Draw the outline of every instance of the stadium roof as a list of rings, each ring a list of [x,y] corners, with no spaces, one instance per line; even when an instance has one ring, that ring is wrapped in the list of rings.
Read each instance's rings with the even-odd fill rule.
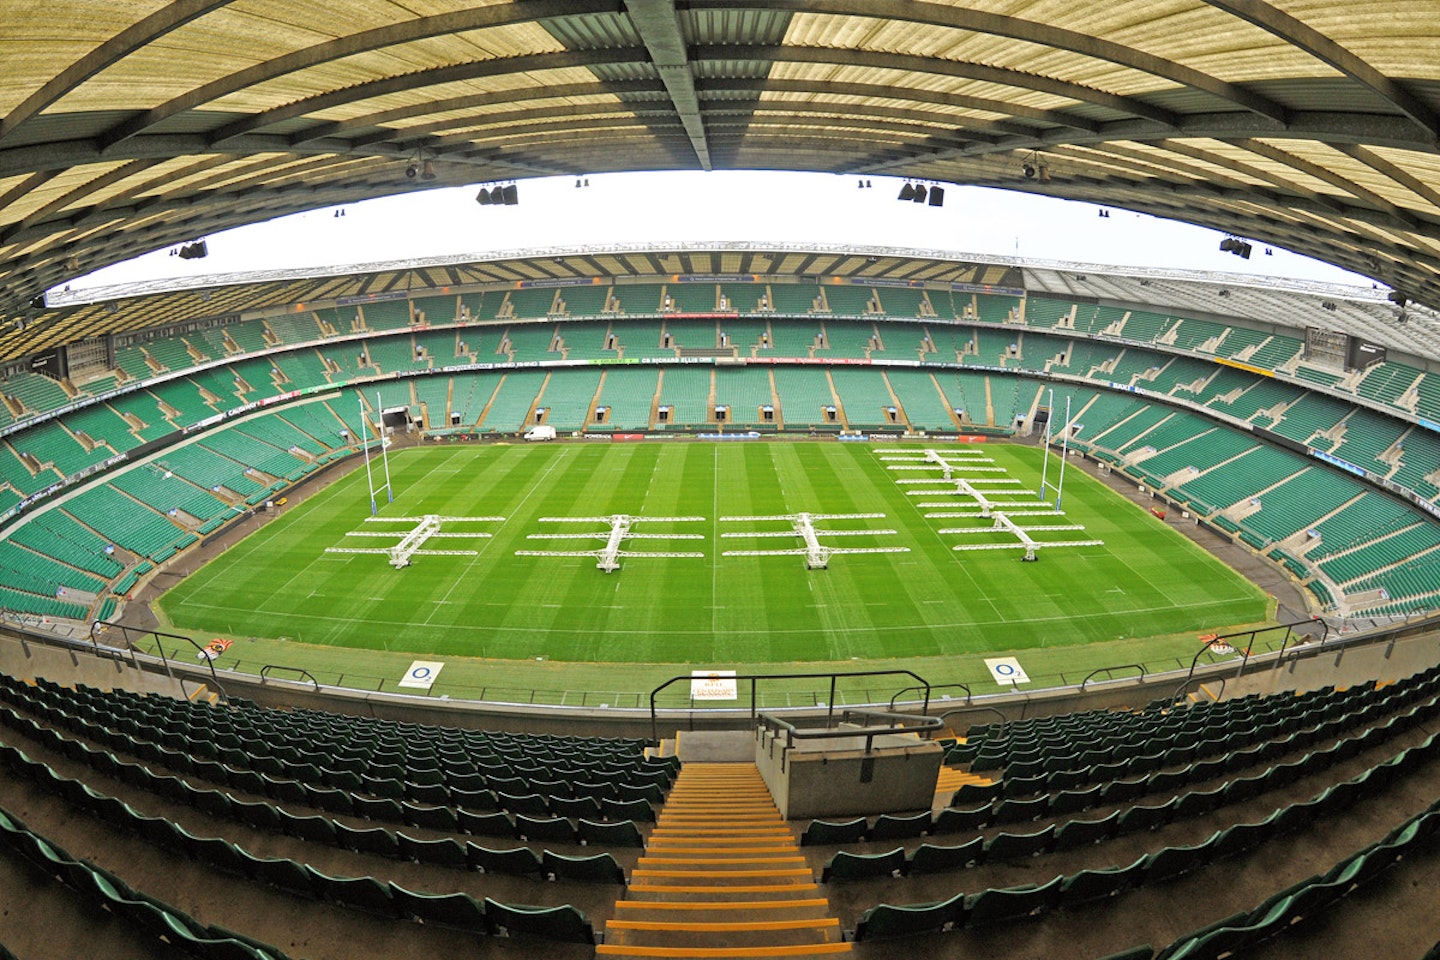
[[[123,3],[12,0],[0,22],[0,312],[17,317],[44,289],[139,253],[285,213],[418,189],[544,175],[644,169],[776,168],[904,176],[1052,194],[1186,220],[1299,251],[1382,281],[1413,299],[1440,306],[1440,26],[1433,0],[1122,0],[1104,4],[1054,0],[779,0],[763,3],[698,0],[590,2],[463,0],[127,0]]]
[[[834,244],[705,241],[685,244],[611,244],[576,247],[520,249],[478,256],[427,257],[403,261],[216,275],[203,279],[158,280],[52,294],[52,307],[42,325],[0,332],[0,361],[98,333],[120,334],[200,320],[288,312],[296,304],[317,305],[484,286],[606,278],[655,280],[676,276],[757,276],[772,279],[862,279],[884,286],[900,283],[957,284],[1026,291],[1051,297],[1172,311],[1181,316],[1213,316],[1266,328],[1279,327],[1302,332],[1308,326],[1347,333],[1417,357],[1440,356],[1440,316],[1424,305],[1411,305],[1406,324],[1395,323],[1396,309],[1381,290],[1327,283],[1215,273],[956,254],[941,251]]]

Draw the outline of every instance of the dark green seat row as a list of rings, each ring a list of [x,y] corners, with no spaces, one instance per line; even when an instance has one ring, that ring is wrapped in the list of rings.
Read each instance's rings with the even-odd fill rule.
[[[4,707],[0,709],[0,723],[22,731],[77,762],[144,790],[204,812],[207,816],[238,821],[253,827],[345,849],[440,866],[485,871],[489,865],[486,848],[448,838],[423,840],[379,827],[357,828],[322,816],[293,814],[263,801],[241,801],[219,791],[199,789],[174,776],[158,776],[142,765],[122,762],[106,751],[93,749]],[[452,816],[449,821],[416,822],[416,826],[511,839],[633,847],[644,845],[634,822],[606,823],[580,821],[578,827],[565,818],[533,819],[522,815],[512,818],[504,813],[474,814],[462,810],[458,824],[449,808],[432,808]],[[571,878],[625,883],[620,867],[608,853],[580,859],[579,864],[545,850],[557,867],[543,871]],[[87,795],[72,790],[70,798],[88,808]],[[538,859],[529,848],[519,848],[538,866],[551,861]]]
[[[854,940],[881,939],[940,932],[1025,919],[1057,909],[1069,909],[1117,896],[1131,889],[1163,881],[1198,870],[1211,861],[1252,850],[1268,840],[1297,830],[1315,819],[1338,814],[1369,793],[1386,787],[1393,777],[1440,756],[1440,736],[1432,735],[1422,744],[1398,754],[1351,779],[1330,786],[1311,800],[1276,809],[1262,821],[1231,826],[1192,846],[1168,847],[1140,857],[1127,866],[1057,876],[1047,882],[952,896],[944,901],[906,905],[880,904],[864,912],[856,924]],[[1275,912],[1279,904],[1289,904],[1291,921],[1302,915],[1295,912],[1303,902],[1315,907],[1328,903],[1320,885],[1331,884],[1326,890],[1342,895],[1397,860],[1407,844],[1422,842],[1440,831],[1440,804],[1438,800],[1429,810],[1396,830],[1385,840],[1336,865],[1330,872],[1283,892],[1235,922],[1233,929],[1247,929]],[[1187,935],[1159,955],[1167,960],[1213,958],[1259,940],[1222,938],[1207,930]],[[1224,941],[1227,949],[1212,951],[1200,946]],[[1286,925],[1275,921],[1265,927],[1274,933]],[[1295,900],[1312,886],[1317,888],[1308,899]],[[976,853],[978,839],[964,846]]]
[[[1440,715],[1440,697],[1436,697],[1356,736],[1341,740],[1289,763],[1275,764],[1256,776],[1235,778],[1209,791],[1191,791],[1155,804],[1135,804],[1097,819],[1073,818],[1030,833],[1001,832],[953,846],[924,843],[907,860],[903,847],[879,854],[857,854],[842,850],[835,853],[822,872],[822,882],[935,873],[969,868],[984,863],[1017,861],[1101,843],[1120,836],[1157,829],[1175,820],[1188,820],[1205,816],[1224,805],[1245,803],[1270,790],[1282,788],[1305,776],[1316,774]],[[986,808],[964,811],[947,808],[935,817],[934,834],[976,830],[988,823]],[[1348,788],[1321,795],[1327,800],[1323,812],[1348,803]],[[1440,742],[1431,737],[1424,749],[1440,752]],[[1417,747],[1406,762],[1414,762],[1425,754]]]
[[[570,904],[554,907],[508,906],[486,898],[483,906],[465,894],[433,894],[412,892],[394,884],[382,885],[371,878],[333,878],[289,858],[257,857],[221,838],[197,838],[167,819],[143,816],[118,799],[94,791],[81,782],[59,776],[46,764],[32,760],[15,747],[0,746],[0,765],[57,793],[71,804],[120,828],[128,827],[150,844],[222,871],[265,884],[304,899],[326,899],[337,904],[399,919],[435,920],[477,934],[522,935],[563,942],[595,943],[594,931],[585,915]],[[556,878],[598,880],[614,862],[608,855],[586,858],[565,857],[546,851],[540,869]],[[160,906],[176,922],[197,934],[204,929],[180,912]],[[0,838],[12,841],[17,834],[13,820],[0,811]],[[279,958],[281,954],[271,948],[246,956]],[[54,850],[40,838],[32,838],[38,851]],[[168,921],[154,932],[163,936],[174,925]],[[66,856],[45,854],[42,859],[60,863]],[[388,896],[390,908],[383,907]]]

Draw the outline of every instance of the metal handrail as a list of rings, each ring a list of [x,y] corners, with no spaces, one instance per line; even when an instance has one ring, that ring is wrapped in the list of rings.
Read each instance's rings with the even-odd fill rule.
[[[1244,645],[1241,660],[1235,674],[1238,677],[1244,674],[1251,658],[1254,642],[1259,635],[1276,630],[1286,630],[1286,635],[1276,659],[1277,664],[1284,659],[1284,651],[1298,626],[1314,627],[1318,624],[1321,630],[1321,645],[1328,638],[1329,626],[1324,620],[1304,619],[1267,627],[1239,631],[1229,634],[1211,636],[1205,640],[1193,659],[1185,679],[1176,689],[1169,702],[1176,705],[1192,680],[1200,657],[1214,646],[1222,644],[1235,648],[1235,644],[1228,643],[1232,638],[1247,637],[1249,641]]]
[[[1109,673],[1114,670],[1119,669],[1123,669],[1134,668],[1140,671],[1138,679],[1143,680],[1147,673],[1143,664],[1136,664],[1132,663],[1098,668],[1094,670],[1083,679],[1078,688],[1083,692],[1086,686],[1092,678],[1101,673]],[[1113,676],[1107,677],[1107,681],[1114,680]]]
[[[928,711],[930,683],[909,669],[886,670],[771,674],[739,674],[724,679],[748,680],[750,684],[750,720],[756,719],[756,687],[760,680],[816,679],[829,678],[830,690],[827,702],[827,723],[833,720],[836,683],[840,677],[855,677],[901,675],[912,677],[925,692],[923,711]],[[660,692],[676,683],[696,679],[692,674],[674,676],[652,689],[650,697],[651,740],[658,739],[658,723],[657,698]]]
[[[1218,678],[1220,685],[1220,692],[1214,696],[1215,701],[1223,698],[1224,691],[1228,678],[1222,676],[1217,678],[1209,677],[1203,677],[1198,679],[1201,684],[1212,683]],[[1186,696],[1185,687],[1188,683],[1184,686],[1182,686],[1172,698],[1171,703],[1177,703],[1180,698]]]
[[[289,671],[297,674],[310,681],[317,692],[321,687],[316,678],[305,669],[276,664],[265,664],[258,673],[262,680],[269,680],[271,671],[276,670]]]
[[[756,737],[761,737],[767,730],[775,733],[769,747],[773,757],[775,743],[783,735],[785,739],[781,747],[781,771],[785,769],[789,751],[797,740],[850,739],[861,737],[865,739],[864,753],[873,753],[875,737],[901,732],[930,731],[943,727],[940,718],[884,711],[856,709],[842,712],[840,723],[846,722],[853,716],[889,722],[882,724],[844,729],[831,726],[829,717],[825,727],[816,729],[803,729],[782,718],[762,713],[757,716]]]
[[[196,650],[198,657],[207,667],[215,690],[220,694],[222,700],[228,703],[229,698],[219,680],[215,670],[214,661],[196,641],[188,636],[165,633],[157,630],[142,630],[141,633],[155,638],[156,642],[155,646],[167,676],[175,680],[170,660],[165,654],[162,639],[180,640],[191,645]],[[107,623],[97,620],[92,623],[90,632],[93,640],[95,630],[101,625],[119,629],[133,655],[134,643],[130,638],[130,627],[120,623]]]
[[[973,698],[973,694],[968,684],[958,682],[946,684],[936,685],[929,689],[932,691],[955,688],[963,689],[966,695],[965,704],[970,704]],[[894,711],[897,700],[903,695],[924,688],[917,686],[911,686],[901,690],[892,696],[889,702],[890,711]],[[925,708],[921,715],[928,715],[928,699]]]
[[[1000,710],[992,706],[983,705],[973,705],[954,709],[941,714],[937,719],[941,720],[943,725],[952,716],[957,714],[982,711],[986,711],[997,716],[1002,724],[1008,724],[1012,721]]]

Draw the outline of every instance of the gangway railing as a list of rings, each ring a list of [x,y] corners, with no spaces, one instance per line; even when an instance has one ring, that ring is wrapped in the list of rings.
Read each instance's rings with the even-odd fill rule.
[[[194,640],[188,636],[171,634],[156,630],[134,628],[118,623],[107,623],[97,620],[91,623],[90,633],[93,641],[96,632],[101,626],[120,630],[127,648],[133,653],[136,648],[130,632],[135,631],[143,636],[154,638],[156,650],[166,675],[173,680],[175,676],[170,658],[166,654],[164,648],[164,640],[184,641],[196,650],[198,660],[202,661],[208,669],[213,687],[223,701],[228,702],[229,698],[220,682],[216,673],[212,656]]]
[[[776,744],[781,743],[780,770],[785,770],[789,752],[795,748],[797,741],[831,739],[864,739],[864,753],[873,753],[875,737],[903,733],[929,732],[942,727],[941,718],[874,710],[848,709],[841,714],[840,724],[848,723],[852,718],[861,718],[871,722],[866,725],[848,727],[832,726],[833,714],[827,716],[826,726],[822,728],[801,728],[790,722],[774,715],[762,713],[757,716],[756,739],[760,742],[767,732],[773,735],[769,745],[769,753],[773,757]]]
[[[840,678],[884,676],[908,676],[917,683],[909,689],[924,689],[922,713],[929,710],[931,684],[922,677],[907,669],[890,669],[886,670],[768,674],[738,674],[732,677],[725,675],[724,680],[748,681],[750,693],[749,714],[752,722],[757,717],[757,685],[763,681],[814,679],[829,679],[826,719],[828,723],[833,721],[837,683]],[[660,693],[676,683],[687,682],[697,679],[693,674],[676,675],[652,689],[649,695],[651,728],[651,739],[658,739],[658,715],[657,700]],[[694,708],[692,699],[690,709],[693,715]]]
[[[964,704],[968,706],[972,701],[973,694],[969,685],[965,683],[957,682],[930,686],[931,692],[948,689],[961,689],[965,691]],[[910,686],[894,693],[889,702],[889,709],[893,712],[900,697],[915,691],[921,691],[926,688],[918,686]],[[928,715],[928,705],[928,699],[921,715]]]
[[[1105,674],[1105,678],[1102,682],[1110,682],[1114,680],[1114,671],[1133,669],[1140,671],[1135,679],[1142,680],[1148,674],[1143,664],[1125,664],[1102,667],[1092,671],[1080,682],[1079,689],[1083,692],[1092,679],[1098,675]]]
[[[1240,677],[1246,673],[1256,639],[1265,634],[1281,630],[1286,632],[1274,661],[1275,670],[1285,659],[1285,650],[1297,634],[1296,627],[1303,627],[1320,631],[1320,644],[1322,649],[1329,633],[1329,626],[1324,620],[1308,618],[1271,626],[1239,631],[1233,633],[1206,637],[1194,656],[1185,680],[1177,687],[1169,700],[1173,705],[1180,702],[1192,680],[1200,657],[1217,646],[1225,646],[1241,652],[1241,660],[1233,676]],[[1230,641],[1245,638],[1243,647]]]
[[[298,675],[312,684],[315,690],[320,690],[320,683],[307,669],[276,664],[266,664],[259,670],[259,676],[264,680],[269,680],[272,671],[288,671]]]

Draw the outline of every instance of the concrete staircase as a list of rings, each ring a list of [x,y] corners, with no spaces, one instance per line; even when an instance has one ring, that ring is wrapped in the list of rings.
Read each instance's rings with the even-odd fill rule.
[[[833,917],[796,842],[753,763],[711,763],[691,761],[683,766],[660,814],[644,855],[639,858],[626,899],[619,901],[596,955],[628,958],[675,957],[818,957],[850,952],[851,944],[843,941],[838,919]]]

